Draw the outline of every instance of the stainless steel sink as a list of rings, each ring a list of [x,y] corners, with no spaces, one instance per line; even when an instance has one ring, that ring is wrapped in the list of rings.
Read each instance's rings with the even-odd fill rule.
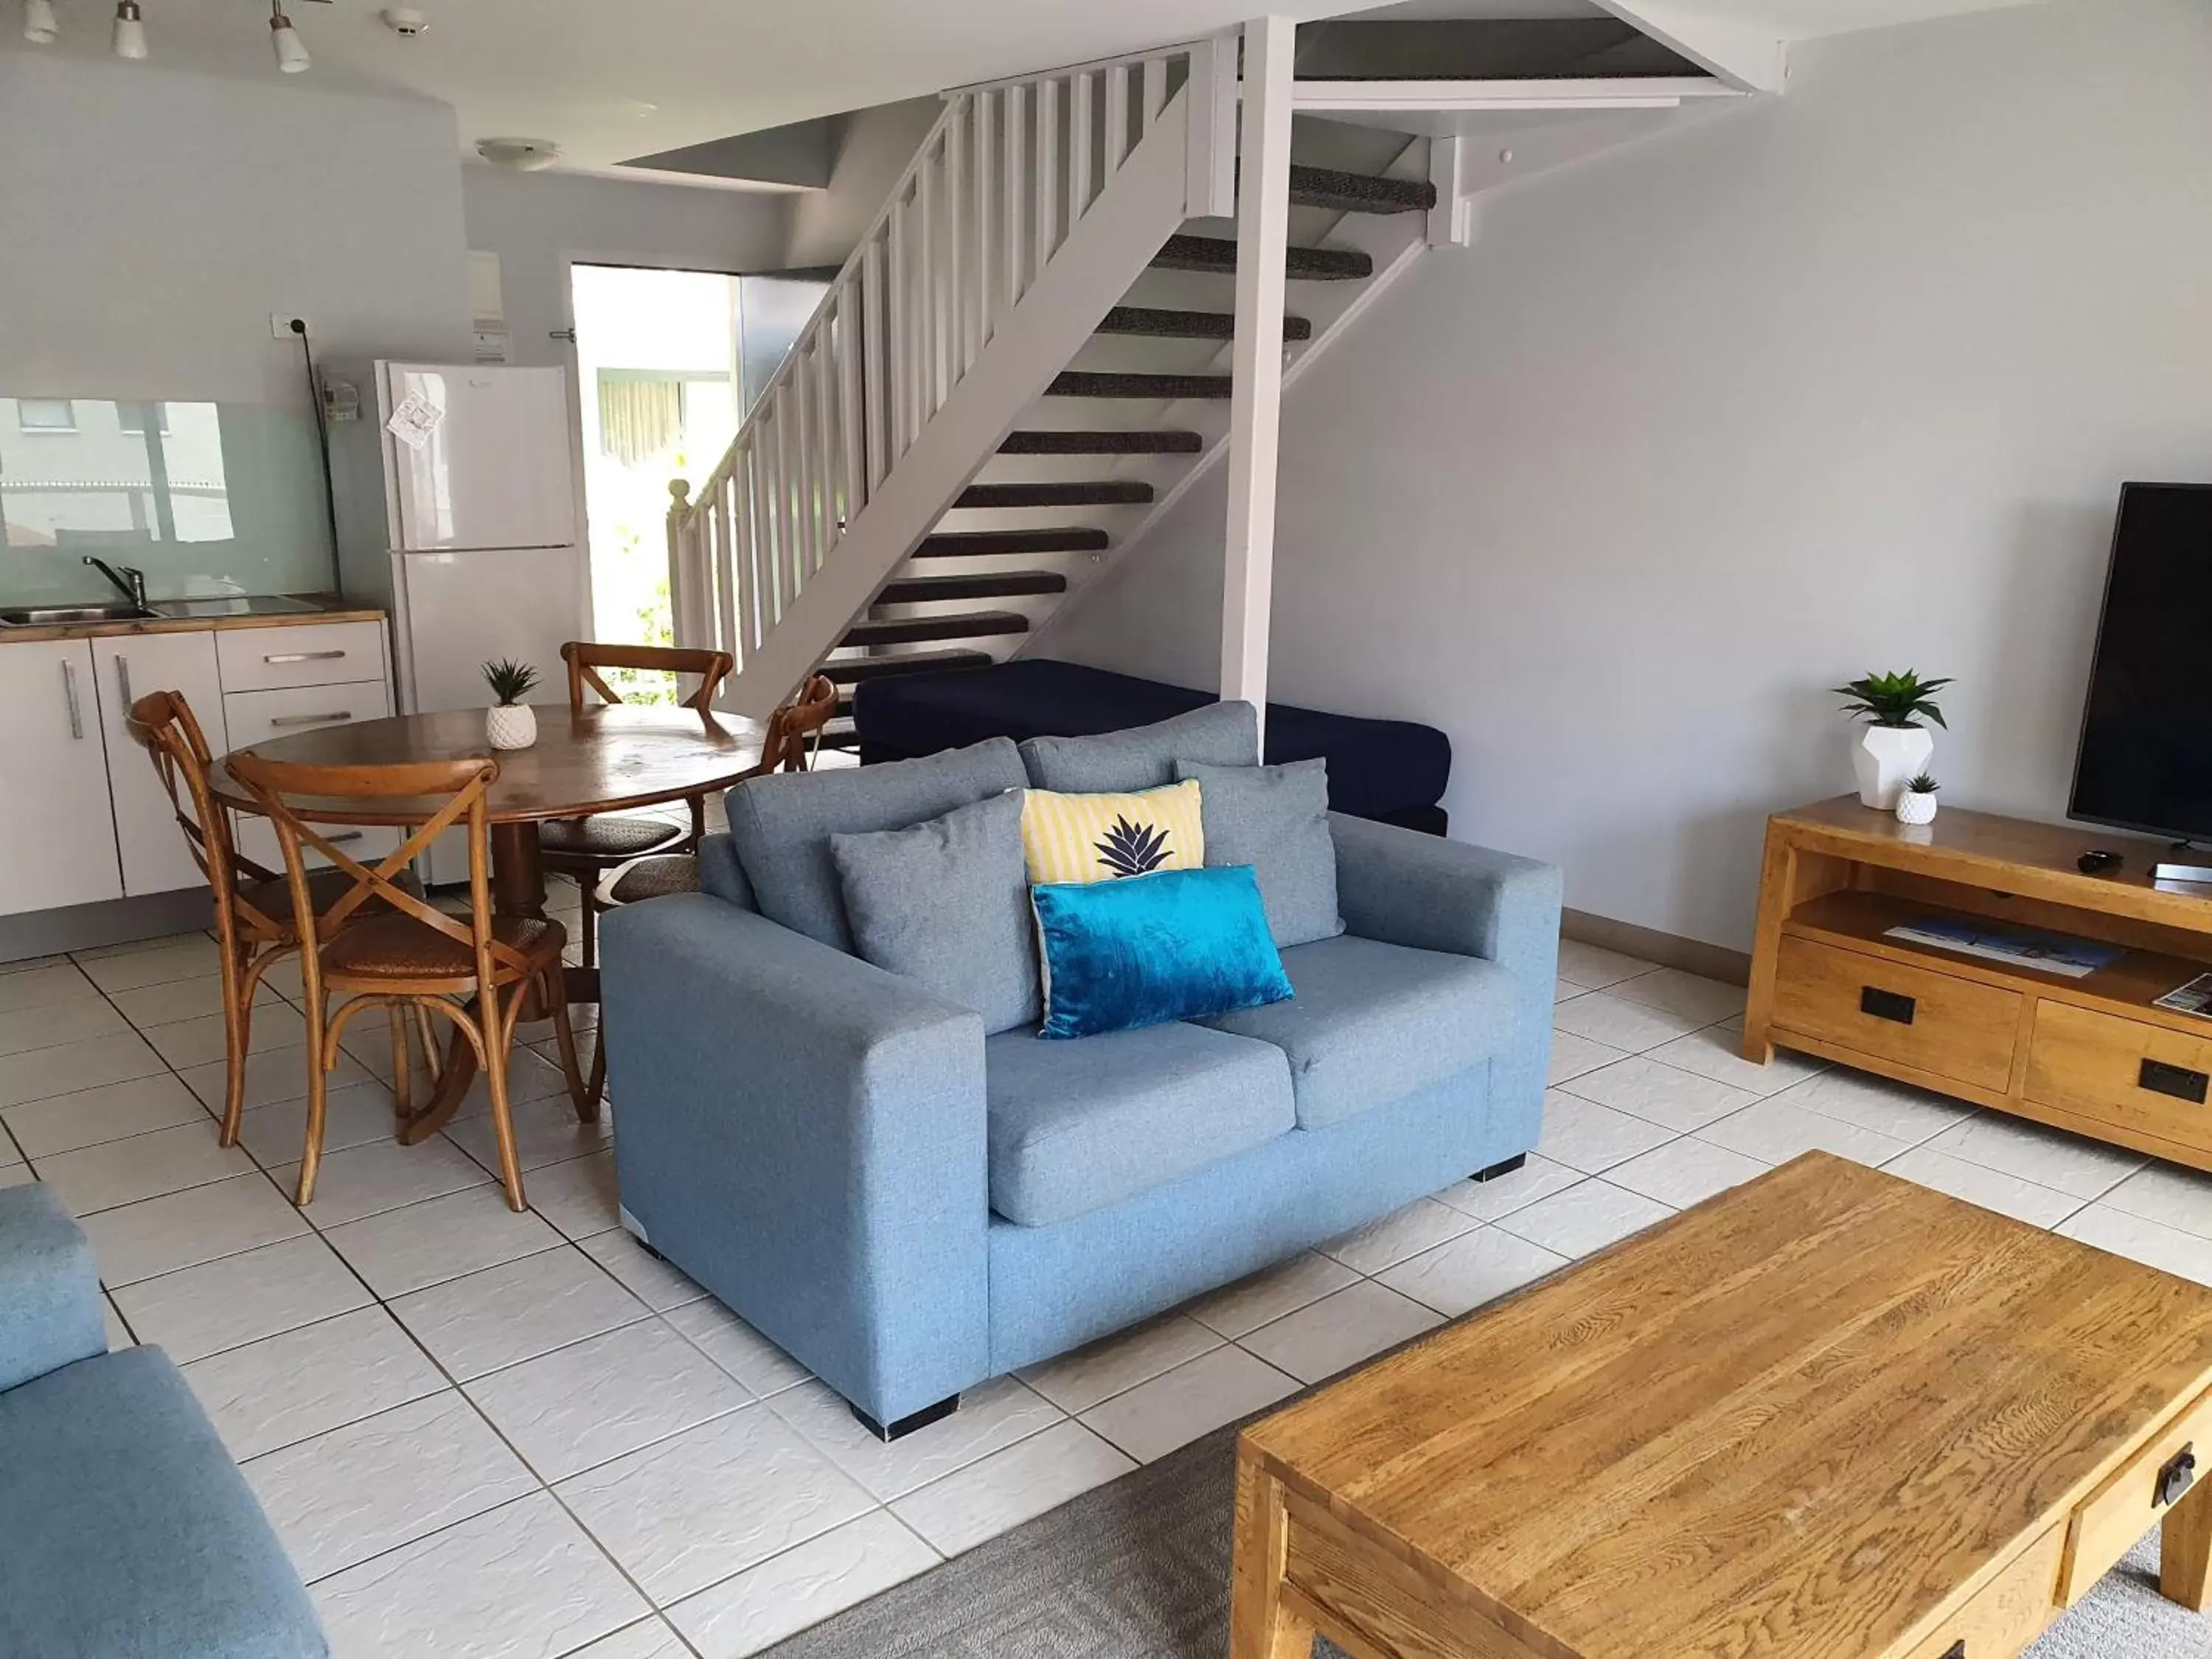
[[[311,601],[284,595],[261,595],[159,600],[152,602],[156,614],[173,618],[197,618],[246,616],[310,614],[325,608]]]
[[[110,622],[155,619],[161,614],[153,609],[119,601],[113,604],[71,606],[33,607],[0,609],[0,627],[45,627],[80,625]]]

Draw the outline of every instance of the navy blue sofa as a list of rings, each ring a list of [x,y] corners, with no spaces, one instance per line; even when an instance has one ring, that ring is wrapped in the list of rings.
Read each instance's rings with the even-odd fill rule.
[[[887,677],[855,686],[854,712],[862,763],[917,758],[1002,735],[1020,742],[1034,738],[1090,736],[1156,723],[1217,701],[1210,693],[1050,659],[1022,659],[987,667]],[[1322,757],[1328,761],[1331,811],[1440,835],[1447,830],[1447,816],[1440,803],[1450,775],[1450,740],[1437,728],[1412,722],[1360,718],[1270,702],[1267,711],[1265,761],[1275,764]]]

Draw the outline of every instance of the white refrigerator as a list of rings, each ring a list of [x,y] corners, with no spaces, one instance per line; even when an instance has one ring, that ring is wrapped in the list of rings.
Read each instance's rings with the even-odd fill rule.
[[[566,701],[560,645],[587,633],[587,558],[573,452],[577,435],[563,369],[380,362],[375,368],[377,418],[382,448],[393,643],[399,708],[405,714],[485,707],[491,700],[481,671],[485,661],[508,657],[537,665],[543,678],[532,702]],[[446,836],[434,851],[428,878],[436,883],[466,880],[465,855],[457,836]]]

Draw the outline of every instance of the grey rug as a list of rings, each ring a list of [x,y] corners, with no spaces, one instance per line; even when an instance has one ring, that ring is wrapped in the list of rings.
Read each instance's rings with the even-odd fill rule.
[[[1227,1593],[1232,1511],[1234,1428],[1219,1431],[1154,1464],[1133,1472],[774,1648],[767,1659],[1222,1659],[1227,1652]],[[2206,1659],[2212,1655],[2212,1623],[2166,1601],[2156,1593],[2158,1536],[2154,1533],[2031,1650],[2026,1659]],[[1316,1654],[1343,1659],[1333,1644],[1322,1642]]]

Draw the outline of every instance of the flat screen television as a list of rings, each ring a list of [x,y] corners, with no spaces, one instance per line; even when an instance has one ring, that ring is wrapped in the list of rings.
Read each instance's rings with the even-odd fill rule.
[[[2212,842],[2212,486],[2130,483],[2124,488],[2080,742],[2069,814],[2075,818],[2188,841]]]

